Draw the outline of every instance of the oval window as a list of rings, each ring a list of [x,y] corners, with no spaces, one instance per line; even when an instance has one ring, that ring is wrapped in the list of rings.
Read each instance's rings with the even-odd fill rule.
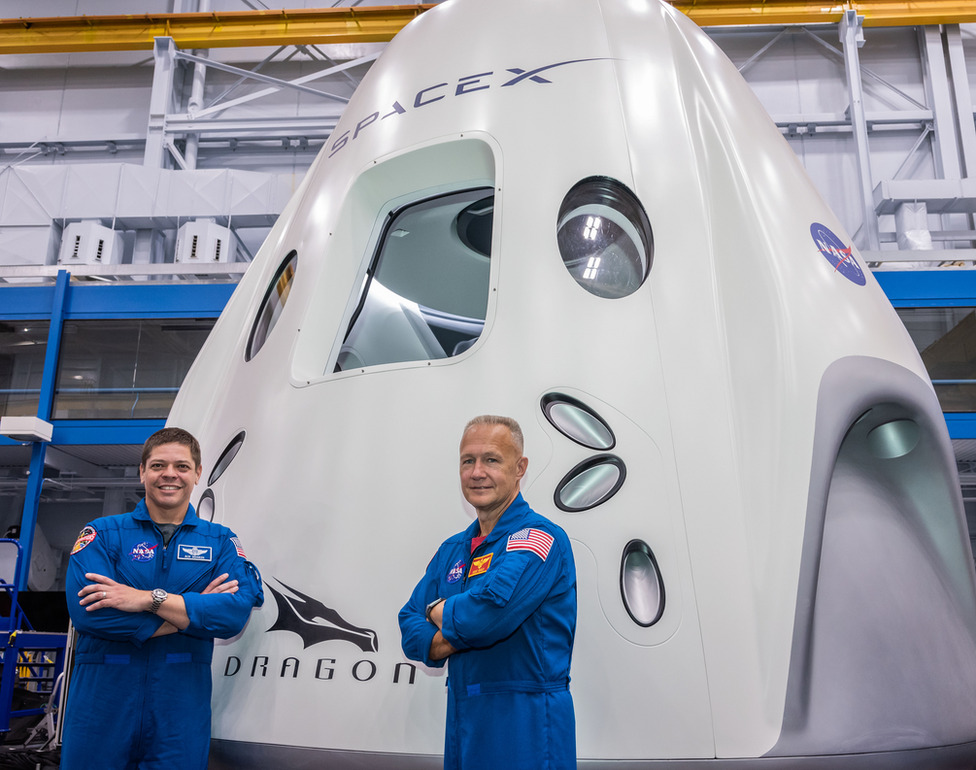
[[[212,486],[223,473],[236,456],[242,445],[246,435],[243,430],[235,436],[221,454],[216,462],[214,467],[208,479],[208,486]]]
[[[589,448],[599,450],[610,450],[615,444],[615,437],[607,423],[593,410],[580,401],[564,394],[554,392],[545,395],[541,402],[542,409],[549,422],[558,430],[573,441]]]
[[[917,423],[909,419],[901,419],[882,424],[871,430],[867,436],[867,443],[872,453],[880,459],[892,459],[904,456],[911,452],[918,443],[921,436],[921,430]]]
[[[572,513],[588,510],[608,500],[620,489],[626,477],[626,469],[622,459],[613,455],[598,455],[584,461],[573,468],[562,480],[557,487],[554,497],[554,502],[561,510]]]
[[[625,546],[622,557],[620,575],[620,587],[623,603],[630,617],[640,626],[647,627],[657,622],[663,614],[665,602],[665,591],[656,560],[649,546],[641,540],[632,540]]]
[[[557,243],[564,265],[579,285],[596,296],[611,299],[626,297],[636,291],[647,277],[653,260],[653,240],[651,227],[645,211],[634,194],[621,183],[607,177],[590,177],[576,184],[563,199],[557,222]]]
[[[292,251],[283,261],[276,272],[266,293],[251,332],[246,351],[245,361],[251,360],[263,346],[274,327],[288,299],[293,282],[297,266],[297,251]]]
[[[202,520],[209,521],[213,521],[215,510],[215,496],[211,489],[205,490],[200,499],[196,510],[197,516]]]

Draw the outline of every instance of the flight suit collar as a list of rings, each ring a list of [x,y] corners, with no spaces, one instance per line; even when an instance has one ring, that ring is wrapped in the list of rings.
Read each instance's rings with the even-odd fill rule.
[[[131,514],[134,519],[147,522],[150,524],[155,524],[150,516],[144,498],[138,504]],[[190,504],[181,526],[186,526],[195,527],[200,521],[192,504]]]
[[[521,529],[525,518],[531,510],[529,506],[524,500],[520,492],[505,511],[499,518],[495,526],[481,545],[488,545]],[[480,522],[476,519],[466,532],[466,539],[470,540],[480,535]]]

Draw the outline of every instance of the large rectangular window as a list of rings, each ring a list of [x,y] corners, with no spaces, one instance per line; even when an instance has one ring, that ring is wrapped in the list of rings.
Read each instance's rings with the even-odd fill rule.
[[[475,188],[428,198],[407,205],[391,213],[364,282],[360,299],[336,362],[335,372],[389,363],[434,360],[459,355],[476,343],[484,328],[488,302],[494,195],[493,188]]]
[[[976,308],[967,307],[935,308],[898,308],[897,311],[918,349],[935,388],[943,412],[976,412]]]
[[[0,416],[33,416],[37,414],[42,381],[49,325],[47,320],[19,322],[0,321]]]
[[[63,331],[53,413],[53,419],[165,419],[185,376],[215,323],[215,319],[189,320],[89,320],[67,321]]]

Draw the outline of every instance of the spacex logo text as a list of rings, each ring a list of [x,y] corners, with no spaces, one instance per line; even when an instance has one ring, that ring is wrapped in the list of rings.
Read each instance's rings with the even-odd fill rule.
[[[356,140],[365,129],[377,122],[434,104],[448,97],[457,97],[495,87],[506,88],[528,82],[545,85],[553,83],[541,74],[558,67],[576,63],[608,60],[605,58],[588,58],[554,63],[526,71],[520,68],[508,68],[502,72],[488,71],[458,78],[454,83],[445,81],[425,87],[416,92],[411,99],[405,99],[404,103],[413,107],[404,107],[400,100],[395,100],[388,111],[378,110],[358,121],[354,129],[346,130],[333,141],[328,157],[330,158],[343,149],[350,142]]]

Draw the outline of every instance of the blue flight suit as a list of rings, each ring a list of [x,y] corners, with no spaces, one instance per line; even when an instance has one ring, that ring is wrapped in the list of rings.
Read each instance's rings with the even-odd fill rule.
[[[442,636],[458,651],[449,657],[448,699],[444,767],[448,770],[576,770],[575,714],[569,686],[571,658],[577,617],[576,569],[569,539],[561,528],[534,512],[519,494],[472,555],[470,541],[480,533],[479,521],[441,545],[399,616],[403,650],[407,657],[437,668],[446,662],[429,659],[430,644],[438,628],[424,617],[427,604],[444,597]],[[532,532],[536,543],[552,538],[546,558],[526,547]]]
[[[78,636],[64,724],[61,764],[62,770],[141,768],[193,770],[207,768],[210,741],[213,638],[232,638],[244,628],[253,607],[264,603],[260,575],[245,557],[233,532],[224,526],[198,518],[192,506],[166,546],[143,501],[130,513],[97,519],[84,528],[70,558],[66,581],[67,605]],[[184,631],[151,638],[164,619],[147,611],[133,614],[109,607],[89,612],[79,604],[78,592],[89,583],[84,574],[97,573],[141,590],[160,588],[183,597],[190,623]],[[238,593],[200,594],[215,577],[225,573],[239,581]]]

